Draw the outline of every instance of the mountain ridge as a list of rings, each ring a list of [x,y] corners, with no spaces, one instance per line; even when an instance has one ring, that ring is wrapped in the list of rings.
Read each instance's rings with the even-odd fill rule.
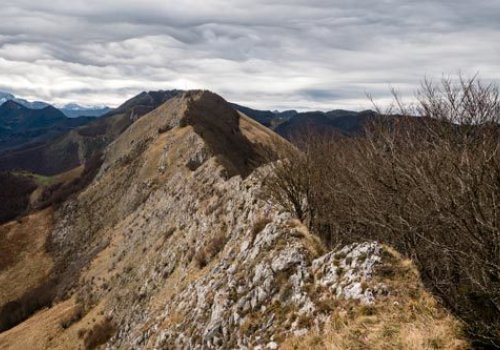
[[[4,140],[0,149],[0,170],[26,170],[47,175],[51,175],[69,170],[70,168],[81,164],[94,153],[102,150],[105,145],[113,140],[124,130],[142,116],[160,105],[168,99],[183,93],[183,90],[159,90],[157,91],[144,91],[126,101],[116,108],[107,112],[97,120],[93,120],[88,117],[73,118],[65,123],[65,129],[52,130],[46,128],[35,133],[25,133],[24,139],[15,141],[8,139]],[[264,111],[253,109],[233,103],[233,107],[286,138],[290,139],[307,129],[320,128],[322,132],[357,133],[362,129],[362,125],[367,118],[360,117],[366,112],[356,112],[335,110],[328,112],[298,112],[293,110],[280,112]],[[0,133],[6,134],[8,128],[4,125],[0,125]],[[52,113],[59,115],[59,112],[51,108]],[[311,115],[316,115],[316,120],[310,118]],[[2,94],[8,97],[14,95]],[[37,110],[45,110],[46,107]],[[344,121],[340,122],[343,116]]]
[[[0,347],[13,349],[42,348],[59,349],[78,348],[151,349],[293,349],[298,344],[320,344],[314,335],[317,329],[328,329],[335,319],[342,324],[362,322],[356,330],[357,344],[396,342],[408,349],[415,336],[405,343],[393,329],[397,325],[402,329],[413,329],[422,345],[435,338],[425,327],[439,330],[439,343],[464,350],[467,344],[453,332],[460,326],[423,290],[414,267],[391,250],[375,242],[362,242],[326,252],[318,238],[288,212],[273,205],[266,197],[260,184],[269,169],[260,154],[272,154],[282,145],[291,145],[274,132],[235,110],[221,97],[206,91],[190,91],[173,97],[132,123],[104,148],[102,165],[89,185],[62,203],[1,226],[1,237],[12,250],[30,253],[14,255],[0,275]],[[377,308],[398,310],[389,320]],[[348,330],[338,329],[328,335],[340,334],[349,339]],[[248,165],[236,158],[248,156]],[[32,232],[32,239],[26,239],[27,232]]]
[[[69,118],[86,117],[97,117],[101,116],[105,114],[111,110],[111,108],[104,106],[83,106],[76,103],[70,103],[55,107],[63,113]],[[28,108],[33,109],[42,109],[52,104],[46,102],[40,101],[29,101],[25,99],[17,97],[10,93],[0,91],[0,105],[1,105],[8,101],[13,101]]]

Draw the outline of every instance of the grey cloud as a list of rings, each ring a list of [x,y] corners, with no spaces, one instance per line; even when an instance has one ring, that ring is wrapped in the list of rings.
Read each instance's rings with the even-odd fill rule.
[[[266,1],[262,0],[208,1],[189,0],[181,2],[154,0],[141,2],[129,0],[55,0],[48,2],[29,0],[4,0],[0,14],[0,89],[7,89],[23,96],[44,99],[59,103],[75,100],[95,104],[117,104],[141,90],[167,88],[208,88],[220,93],[230,100],[261,108],[298,108],[311,109],[348,108],[362,109],[370,105],[364,94],[369,93],[382,100],[388,96],[390,83],[400,88],[403,93],[410,95],[424,76],[438,77],[460,71],[469,74],[480,72],[482,79],[500,82],[499,58],[500,24],[496,18],[500,5],[498,1],[432,1],[388,0],[375,2],[371,0],[318,0]]]

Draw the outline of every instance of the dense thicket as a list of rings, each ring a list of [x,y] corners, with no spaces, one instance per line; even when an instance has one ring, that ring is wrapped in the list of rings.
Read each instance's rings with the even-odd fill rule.
[[[274,202],[292,211],[331,246],[358,240],[374,239],[393,245],[416,263],[426,284],[452,312],[464,321],[471,337],[478,348],[500,348],[500,134],[499,129],[500,107],[498,88],[492,85],[484,85],[475,79],[467,80],[460,79],[457,83],[447,80],[438,85],[425,82],[418,96],[420,102],[408,109],[396,99],[399,115],[413,115],[418,117],[394,117],[394,110],[367,126],[365,135],[354,138],[313,134],[303,135],[296,140],[300,145],[300,152],[291,147],[282,150],[282,161],[273,164],[273,174],[265,180],[266,191]]]
[[[97,174],[103,162],[103,157],[102,153],[98,152],[91,157],[84,165],[84,169],[81,175],[68,183],[56,183],[45,188],[44,189],[36,205],[38,209],[47,207],[51,205],[59,205],[71,196],[87,187],[92,181]]]
[[[37,188],[36,184],[29,177],[5,172],[0,172],[0,223],[6,222],[15,218],[23,213],[27,210],[31,193]]]

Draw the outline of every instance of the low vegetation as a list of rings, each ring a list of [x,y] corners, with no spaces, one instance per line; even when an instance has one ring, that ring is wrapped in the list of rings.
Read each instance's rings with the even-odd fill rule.
[[[97,153],[86,162],[82,174],[76,178],[66,183],[65,181],[56,182],[51,178],[25,172],[0,172],[0,224],[4,223],[19,217],[29,212],[33,207],[36,209],[43,209],[53,205],[57,205],[63,202],[71,196],[85,188],[93,179],[97,174],[103,161],[103,157],[101,153]],[[30,199],[33,192],[39,188],[43,188],[41,195],[32,204]]]
[[[262,217],[258,217],[256,221],[254,222],[251,233],[252,241],[253,242],[258,233],[259,233],[273,220],[268,216],[260,216]]]
[[[216,234],[212,239],[194,255],[194,260],[198,268],[202,268],[206,266],[210,261],[214,257],[221,251],[222,251],[227,241],[226,236],[224,232],[219,232],[221,233]]]
[[[18,174],[14,174],[6,172],[0,172],[0,223],[3,223],[13,219],[24,213],[28,209],[31,194],[37,187],[36,183],[31,179],[29,177]]]
[[[0,309],[0,333],[15,326],[29,317],[34,313],[42,308],[51,306],[56,296],[56,292],[57,280],[49,278],[38,286],[29,290],[16,300],[4,304]]]
[[[386,249],[384,253],[384,263],[377,268],[377,274],[375,281],[382,283],[390,290],[398,292],[378,296],[376,303],[369,305],[361,305],[356,301],[335,298],[331,300],[324,300],[322,305],[324,309],[330,316],[329,320],[321,331],[313,329],[305,335],[287,338],[282,345],[282,350],[303,350],[307,349],[324,350],[328,349],[343,350],[351,349],[430,350],[434,349],[455,350],[466,350],[469,346],[463,337],[461,324],[440,306],[432,296],[422,288],[419,275],[411,261],[407,259],[403,259],[391,249]],[[391,277],[385,276],[389,270]]]
[[[91,350],[95,349],[100,345],[104,344],[113,336],[116,331],[116,327],[113,323],[109,318],[106,318],[101,321],[102,322],[96,323],[89,331],[79,333],[83,336],[85,333],[84,344],[86,350]]]
[[[90,184],[91,182],[97,174],[103,162],[103,155],[100,153],[96,153],[86,162],[82,174],[68,183],[60,182],[47,186],[43,191],[36,205],[37,209],[45,208],[51,205],[58,205],[66,200],[72,195],[80,191]]]
[[[394,106],[388,111],[380,113],[376,121],[367,126],[364,135],[350,138],[334,135],[307,134],[295,139],[297,147],[282,147],[282,160],[273,164],[273,175],[266,178],[264,186],[275,203],[293,212],[331,247],[359,240],[374,239],[392,245],[415,262],[426,285],[467,327],[468,334],[477,347],[500,348],[500,127],[500,104],[498,87],[486,85],[475,79],[457,81],[445,80],[437,85],[431,82],[424,82],[416,105],[405,106],[396,95]]]

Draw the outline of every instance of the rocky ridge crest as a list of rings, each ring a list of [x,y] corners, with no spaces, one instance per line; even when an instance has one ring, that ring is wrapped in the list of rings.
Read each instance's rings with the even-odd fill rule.
[[[122,348],[130,344],[135,348],[241,348],[272,343],[291,334],[301,334],[314,325],[318,326],[328,318],[317,305],[338,297],[358,299],[369,304],[382,289],[368,284],[380,257],[381,246],[373,242],[346,247],[339,251],[322,256],[321,245],[303,225],[286,213],[280,213],[262,198],[259,173],[246,177],[259,159],[258,146],[265,141],[248,139],[240,129],[240,124],[252,122],[239,116],[222,98],[208,92],[190,92],[170,102],[137,122],[109,148],[103,171],[96,186],[87,193],[92,199],[94,190],[101,192],[114,186],[99,187],[111,180],[120,182],[120,172],[127,173],[119,187],[126,188],[126,193],[115,201],[123,219],[115,233],[121,240],[114,248],[116,255],[108,264],[119,272],[112,277],[110,289],[90,292],[96,300],[108,299],[108,312],[120,322],[117,334],[109,342],[110,347]],[[125,266],[122,271],[119,266],[129,259],[135,275]],[[135,196],[141,196],[139,204]]]

